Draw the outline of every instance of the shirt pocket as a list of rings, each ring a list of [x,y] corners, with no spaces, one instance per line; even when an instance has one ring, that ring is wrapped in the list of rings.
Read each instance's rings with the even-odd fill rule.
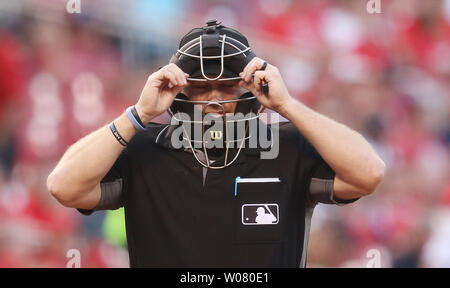
[[[234,243],[238,244],[253,243],[275,243],[281,241],[282,226],[285,221],[284,218],[286,214],[286,205],[285,201],[286,195],[284,182],[279,178],[241,178],[237,177],[235,182],[234,221]]]

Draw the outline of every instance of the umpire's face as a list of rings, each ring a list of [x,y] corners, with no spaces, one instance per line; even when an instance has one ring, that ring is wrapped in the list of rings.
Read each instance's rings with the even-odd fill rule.
[[[224,81],[193,81],[189,82],[188,86],[184,90],[184,94],[188,96],[189,100],[198,101],[222,101],[238,99],[240,95],[241,95],[247,91],[238,85],[239,80],[228,80]],[[223,104],[225,109],[225,113],[234,113],[236,106],[236,102],[232,103],[227,103]],[[210,105],[206,108],[205,113],[220,113],[223,111],[215,105]]]

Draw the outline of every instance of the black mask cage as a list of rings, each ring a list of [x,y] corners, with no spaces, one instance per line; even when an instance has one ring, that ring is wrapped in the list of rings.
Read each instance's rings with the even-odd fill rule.
[[[240,80],[239,74],[251,60],[256,56],[249,46],[247,39],[242,34],[235,30],[222,25],[215,20],[210,20],[205,27],[192,29],[188,34],[184,36],[175,55],[174,54],[169,62],[174,63],[190,76],[187,80],[194,81],[200,81],[217,80],[221,81],[230,80]]]
[[[239,74],[255,56],[248,43],[247,39],[242,34],[235,30],[222,25],[215,20],[210,20],[205,27],[192,29],[180,42],[179,48],[169,61],[175,64],[189,75],[188,81],[212,81],[241,80]],[[229,125],[235,125],[239,122],[246,122],[245,132],[232,141],[238,143],[238,150],[233,157],[229,157],[229,141],[224,138],[224,149],[225,159],[221,165],[209,160],[207,145],[209,140],[204,137],[200,139],[195,139],[186,134],[187,139],[196,159],[202,166],[213,169],[220,169],[231,165],[237,158],[244,144],[248,130],[248,121],[257,119],[260,111],[261,105],[254,95],[248,91],[235,100],[211,101],[191,101],[184,93],[179,93],[168,110],[172,117],[176,117],[177,113],[184,113],[191,117],[190,120],[176,118],[186,131],[186,125],[191,125],[190,129],[197,125],[201,125],[201,132],[206,131],[210,124],[203,121],[206,107],[213,105],[220,108],[223,112],[220,120],[224,124],[223,135],[229,131]],[[235,113],[243,115],[242,117],[227,117],[223,104],[237,102]],[[202,119],[199,124],[193,117],[196,105],[202,105]],[[198,157],[197,153],[192,144],[201,142],[206,157]],[[200,158],[206,158],[203,162]]]

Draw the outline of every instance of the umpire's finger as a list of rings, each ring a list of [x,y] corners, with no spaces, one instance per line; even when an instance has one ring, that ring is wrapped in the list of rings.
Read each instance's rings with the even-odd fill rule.
[[[173,73],[174,74],[179,85],[186,85],[187,83],[187,79],[186,81],[187,76],[186,76],[187,74],[182,71],[176,64],[172,63],[171,62],[168,66],[167,64],[167,69]]]
[[[171,84],[169,88],[172,88],[174,86],[178,86],[178,82],[174,73],[168,69],[163,69],[161,72],[162,79],[160,80],[169,80],[169,84]]]
[[[261,90],[261,86],[262,82],[266,83],[267,82],[265,78],[267,73],[266,71],[257,71],[254,73],[253,82],[253,83],[255,87],[256,91],[260,92]]]
[[[248,75],[247,70],[248,72],[249,68],[254,66],[255,60],[256,62],[259,58],[258,57],[254,57],[244,68],[244,70],[242,72],[242,79],[245,81],[246,76]]]
[[[254,73],[262,67],[265,61],[263,59],[255,57],[246,67],[244,70],[242,77],[242,79],[246,82],[247,82],[251,81],[251,78]]]

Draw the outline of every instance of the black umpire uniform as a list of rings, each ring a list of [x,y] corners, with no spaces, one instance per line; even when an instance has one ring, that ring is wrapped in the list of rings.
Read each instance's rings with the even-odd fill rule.
[[[260,159],[258,149],[244,148],[233,165],[219,170],[203,168],[185,148],[176,149],[171,146],[169,125],[150,123],[145,131],[137,133],[101,182],[101,199],[97,207],[90,211],[78,209],[84,214],[89,214],[96,210],[115,209],[124,206],[129,255],[131,267],[305,267],[309,230],[313,209],[317,203],[336,204],[350,203],[356,200],[339,201],[333,198],[333,185],[335,174],[314,148],[290,122],[281,122],[278,128],[267,126],[272,129],[279,129],[279,155],[274,159]]]

